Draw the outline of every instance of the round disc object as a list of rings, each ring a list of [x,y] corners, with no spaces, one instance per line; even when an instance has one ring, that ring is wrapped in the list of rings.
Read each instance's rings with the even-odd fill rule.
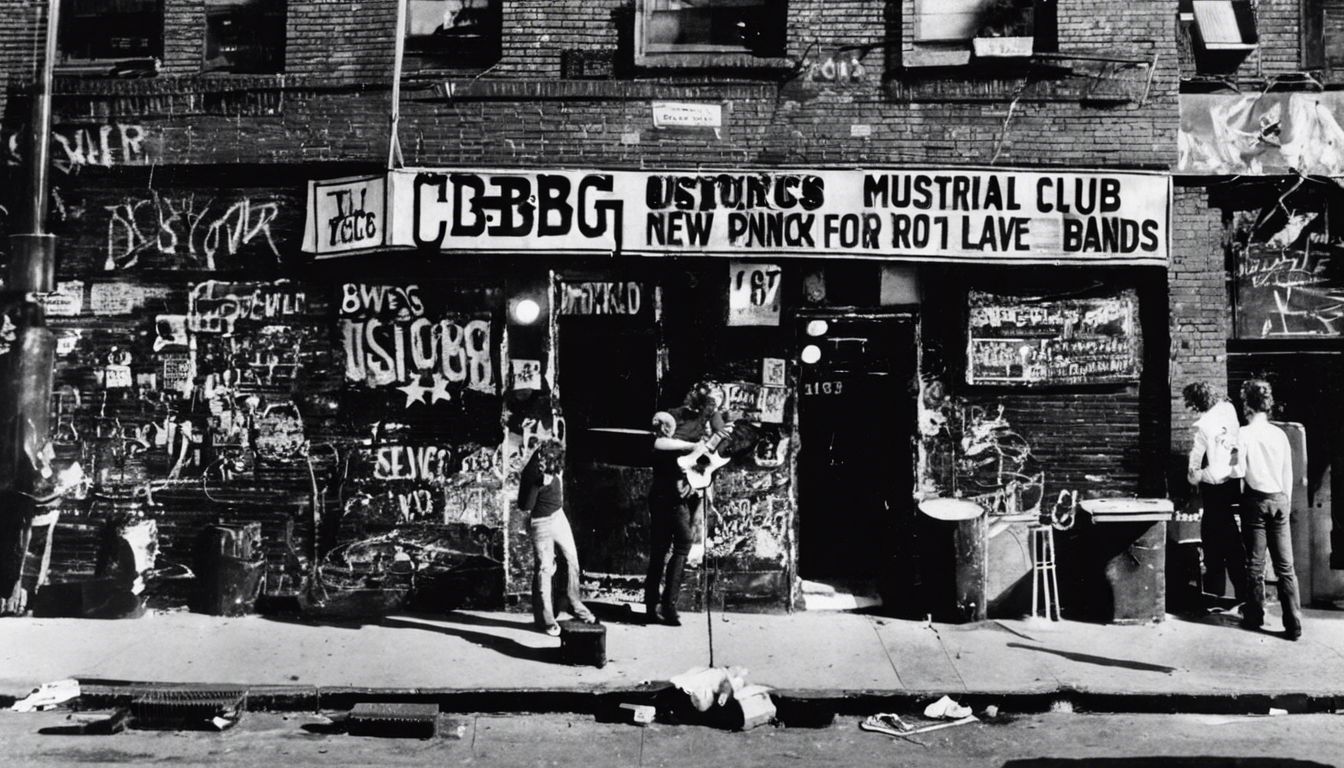
[[[925,499],[919,503],[919,509],[925,514],[934,519],[945,521],[959,521],[975,519],[984,513],[984,509],[978,504],[963,499],[947,498]]]

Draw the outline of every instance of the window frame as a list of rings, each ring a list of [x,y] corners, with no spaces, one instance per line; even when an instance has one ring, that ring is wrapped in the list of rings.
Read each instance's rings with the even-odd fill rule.
[[[1039,53],[1054,53],[1058,51],[1058,23],[1054,0],[1032,0],[1028,3],[1017,3],[1016,12],[1027,28],[1026,34],[982,34],[992,23],[993,15],[1008,13],[1002,9],[994,9],[994,0],[957,0],[954,4],[943,0],[910,0],[908,7],[912,15],[903,49],[902,67],[906,69],[945,68],[972,68],[988,65],[997,70],[1007,61],[1026,60]],[[975,20],[964,25],[966,32],[962,35],[933,34],[924,30],[930,16],[976,16]],[[929,5],[942,13],[928,12]],[[1022,44],[1023,39],[1031,41],[1029,47]],[[958,9],[978,7],[978,11]]]
[[[105,10],[76,12],[80,5],[99,5],[98,0],[62,0],[57,33],[57,52],[54,67],[58,72],[67,73],[85,71],[112,73],[117,65],[151,63],[152,67],[145,74],[156,72],[163,59],[165,46],[165,0],[142,0],[142,4],[153,9],[112,12]],[[145,51],[122,55],[100,56],[75,56],[70,53],[73,43],[85,42],[86,36],[81,34],[83,25],[96,25],[98,33],[86,38],[105,43],[111,37],[106,27],[110,16],[115,17],[115,21],[124,23],[125,17],[153,16],[158,29],[147,35],[148,44]]]
[[[288,0],[204,0],[205,20],[202,44],[202,72],[208,74],[283,74],[285,69],[288,40]],[[230,10],[236,13],[245,9],[250,10],[255,17],[263,20],[261,28],[252,28],[253,36],[264,36],[267,31],[265,23],[278,23],[278,49],[271,67],[262,69],[239,68],[236,63],[231,67],[211,66],[210,48],[212,42],[211,29],[212,17],[224,16]]]
[[[487,16],[493,16],[494,27],[492,36],[483,37],[484,42],[473,46],[463,46],[447,35],[440,38],[434,34],[412,35],[409,31],[412,20],[408,2],[406,26],[402,31],[406,61],[412,65],[411,69],[450,69],[483,70],[499,62],[503,55],[504,13],[504,0],[480,0],[479,5],[485,9]],[[464,7],[476,8],[478,0],[424,0],[428,2],[444,3],[455,2],[460,3],[459,12]]]
[[[1329,48],[1326,18],[1332,8],[1339,13],[1340,19],[1338,30],[1342,48],[1344,48],[1344,0],[1301,0],[1300,9],[1299,41],[1300,45],[1300,63],[1303,70],[1321,72],[1328,78],[1333,79],[1344,73],[1344,56],[1340,57],[1337,65],[1332,66],[1328,54]]]
[[[772,53],[759,55],[749,45],[730,45],[694,42],[686,43],[650,43],[649,38],[653,14],[661,12],[653,7],[655,0],[635,0],[633,40],[634,46],[634,62],[636,66],[770,67],[790,65],[786,57],[789,38],[788,20],[789,0],[708,0],[708,4],[726,7],[744,7],[761,6],[763,12],[782,14],[777,40],[771,42]]]

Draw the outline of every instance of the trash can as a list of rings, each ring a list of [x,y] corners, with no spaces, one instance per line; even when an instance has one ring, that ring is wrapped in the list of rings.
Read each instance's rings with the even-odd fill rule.
[[[988,526],[984,508],[972,501],[955,498],[935,498],[921,501],[918,506],[922,513],[921,540],[922,578],[926,592],[925,601],[929,613],[939,620],[963,622],[983,621],[987,618]]]
[[[1087,527],[1085,535],[1091,572],[1087,574],[1089,617],[1106,622],[1120,624],[1138,624],[1163,621],[1165,614],[1167,524],[1172,518],[1173,506],[1169,499],[1141,498],[1105,498],[1084,500],[1079,505],[1084,513]]]

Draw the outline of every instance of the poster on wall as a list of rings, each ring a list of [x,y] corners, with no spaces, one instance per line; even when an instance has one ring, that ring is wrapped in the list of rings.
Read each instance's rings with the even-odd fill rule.
[[[1290,201],[1283,208],[1276,206],[1267,212],[1241,211],[1234,215],[1233,261],[1235,265],[1236,337],[1242,339],[1337,337],[1344,335],[1344,242],[1326,232],[1327,211],[1324,201],[1298,208]]]
[[[1141,372],[1142,347],[1137,295],[1132,289],[1116,294],[1092,298],[1057,299],[1010,296],[974,291],[968,295],[969,315],[966,380],[971,384],[1029,385],[1119,383],[1137,381]]]
[[[1177,173],[1200,175],[1294,175],[1344,176],[1344,94],[1337,91],[1302,93],[1256,93],[1181,94]]]
[[[760,263],[730,262],[728,271],[729,283],[728,317],[727,324],[731,326],[778,326],[780,321],[782,270],[778,265]]]

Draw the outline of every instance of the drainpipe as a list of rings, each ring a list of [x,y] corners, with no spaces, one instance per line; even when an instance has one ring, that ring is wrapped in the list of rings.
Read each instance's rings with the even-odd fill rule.
[[[36,512],[34,493],[39,481],[51,472],[41,455],[48,444],[50,398],[55,360],[55,337],[45,323],[44,310],[36,295],[54,290],[55,238],[45,230],[48,207],[49,140],[52,120],[52,86],[61,0],[48,0],[44,56],[32,103],[28,137],[27,228],[10,237],[10,261],[5,285],[7,317],[15,325],[15,338],[7,354],[0,358],[0,614],[21,611],[26,601],[20,578],[31,534],[31,522]]]

